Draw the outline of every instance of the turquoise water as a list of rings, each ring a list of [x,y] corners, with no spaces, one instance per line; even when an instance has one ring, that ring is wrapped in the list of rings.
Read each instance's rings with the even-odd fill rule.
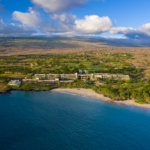
[[[150,111],[144,109],[125,106],[121,105],[113,104],[86,97],[64,93],[50,92],[26,92],[14,91],[10,94],[0,95],[0,150],[150,150]]]

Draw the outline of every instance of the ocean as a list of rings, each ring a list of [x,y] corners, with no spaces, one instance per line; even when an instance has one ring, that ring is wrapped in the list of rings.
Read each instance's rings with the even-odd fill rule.
[[[112,103],[94,99],[94,98],[87,97],[71,94],[55,92],[31,92],[17,91],[13,91],[9,94],[0,94],[0,150],[150,150],[150,110],[117,104]]]

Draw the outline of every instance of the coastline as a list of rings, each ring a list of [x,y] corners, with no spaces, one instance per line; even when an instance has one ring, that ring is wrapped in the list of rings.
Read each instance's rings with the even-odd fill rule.
[[[58,89],[54,89],[50,91],[59,92],[64,92],[68,93],[75,94],[88,97],[95,98],[99,100],[107,101],[110,102],[118,104],[126,105],[131,106],[141,107],[144,108],[149,108],[150,110],[150,104],[141,104],[137,103],[133,100],[129,100],[121,101],[122,100],[118,101],[120,100],[115,101],[109,98],[104,96],[104,95],[96,93],[96,92],[90,89],[78,88],[56,88]]]

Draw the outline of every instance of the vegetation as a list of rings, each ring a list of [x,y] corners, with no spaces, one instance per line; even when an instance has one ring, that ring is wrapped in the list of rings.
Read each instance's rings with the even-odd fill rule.
[[[32,83],[27,83],[20,87],[21,88],[16,88],[20,90],[30,91],[34,90],[35,91],[47,91],[52,89],[57,86],[49,86],[51,85],[47,86],[42,85],[35,83],[30,82]]]
[[[144,82],[145,81],[137,83],[129,82],[111,82],[105,85],[101,86],[93,87],[93,89],[99,93],[105,94],[104,95],[116,100],[121,100],[134,99],[138,101],[136,102],[143,103],[149,103],[150,101],[150,83]]]
[[[120,81],[102,79],[97,81],[104,84],[97,86],[94,81],[85,80],[87,81],[80,80],[74,81],[74,83],[63,84],[59,82],[55,84],[49,84],[32,82],[28,82],[23,84],[19,87],[13,87],[13,89],[28,90],[37,90],[35,91],[44,90],[50,90],[57,87],[84,88],[92,88],[97,92],[116,100],[120,100],[135,99],[139,103],[150,103],[150,80],[145,78],[144,69],[136,66],[131,63],[132,58],[133,60],[133,55],[126,53],[119,53],[117,52],[107,53],[83,52],[85,53],[73,54],[68,54],[56,55],[52,54],[42,55],[27,55],[5,56],[0,56],[0,80],[2,81],[0,84],[0,88],[4,91],[8,89],[7,84],[10,80],[15,79],[32,78],[36,74],[47,74],[51,73],[58,74],[70,74],[78,72],[79,73],[105,73],[122,74],[129,75],[131,79],[128,81],[124,81],[118,80]]]
[[[74,88],[90,88],[93,86],[90,86],[94,84],[93,83],[89,81],[90,82],[86,81],[88,82],[78,81],[76,81],[73,83],[65,85],[61,85],[61,87]]]
[[[38,73],[38,74],[57,73],[55,74],[68,73],[84,72],[86,71],[90,73],[114,73],[129,74],[133,76],[136,74],[141,72],[141,70],[134,68],[136,67],[130,64],[126,61],[132,57],[128,54],[124,54],[124,53],[120,54],[118,53],[106,54],[102,54],[96,55],[96,54],[91,52],[91,53],[74,54],[58,55],[34,55],[6,56],[1,56],[0,59],[0,77],[5,76],[9,76],[13,74],[20,75],[20,76]]]

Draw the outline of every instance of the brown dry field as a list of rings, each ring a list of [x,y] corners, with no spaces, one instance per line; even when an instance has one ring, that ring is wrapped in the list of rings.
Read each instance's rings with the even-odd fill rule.
[[[83,47],[73,48],[42,48],[36,47],[32,48],[18,47],[0,47],[0,56],[4,56],[21,55],[40,54],[68,54],[77,53],[94,52],[99,54],[102,53],[128,53],[132,54],[133,58],[130,61],[130,63],[134,64],[136,67],[144,69],[145,77],[150,77],[150,47],[113,47],[104,45],[100,47],[100,46],[98,47],[94,45],[91,46],[87,45],[87,48],[85,44]]]

